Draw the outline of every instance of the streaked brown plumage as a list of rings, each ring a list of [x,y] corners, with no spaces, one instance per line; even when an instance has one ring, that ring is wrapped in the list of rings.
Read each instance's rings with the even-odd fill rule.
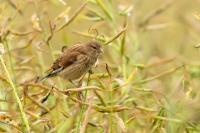
[[[99,56],[102,51],[100,44],[94,41],[93,41],[83,44],[79,43],[63,50],[63,54],[57,59],[56,59],[48,72],[48,74],[40,80],[42,80],[59,75],[60,76],[65,79],[70,80],[74,80],[79,78],[91,69],[91,68],[95,63],[97,60]]]

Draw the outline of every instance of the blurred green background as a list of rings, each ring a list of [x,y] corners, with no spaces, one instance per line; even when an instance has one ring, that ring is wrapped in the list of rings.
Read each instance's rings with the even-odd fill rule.
[[[0,132],[28,132],[28,127],[33,132],[57,132],[62,133],[71,132],[92,133],[96,132],[105,133],[196,133],[200,132],[200,96],[199,92],[200,82],[200,69],[199,52],[200,42],[199,36],[200,28],[200,0],[122,0],[35,0],[0,0],[0,43],[4,46],[5,52],[2,56],[3,62],[1,62],[0,71]],[[41,83],[35,83],[36,77],[44,75],[55,59],[61,54],[61,50],[63,46],[70,46],[79,42],[84,43],[95,39],[102,44],[105,53],[100,58],[97,67],[93,68],[93,73],[89,79],[87,74],[83,83],[86,89],[91,87],[95,89],[83,90],[84,98],[79,102],[74,91],[67,95],[60,90],[66,90],[73,87],[70,83],[59,78],[53,78]],[[4,62],[16,88],[25,114],[28,122],[23,121],[16,101],[10,81],[3,66]],[[47,100],[43,103],[40,101],[48,96]]]

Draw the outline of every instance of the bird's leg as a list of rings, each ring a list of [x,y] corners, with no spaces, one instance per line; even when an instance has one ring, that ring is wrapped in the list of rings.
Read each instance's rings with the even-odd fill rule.
[[[74,86],[72,87],[76,87],[76,85],[73,81],[69,79],[69,82]],[[67,90],[66,95],[70,95],[70,92],[68,91]]]
[[[80,90],[77,94],[78,99],[81,100],[83,99],[83,92],[81,91]],[[85,74],[84,74],[78,82],[78,87],[81,87],[82,85]]]
[[[83,97],[83,93],[84,92],[80,91],[77,93],[77,97],[81,102],[83,100],[84,96]]]
[[[91,68],[88,72],[87,85],[88,86],[90,78],[90,75],[94,73],[92,72]],[[79,81],[79,86],[82,86],[82,82],[84,77],[86,74],[86,72]],[[79,92],[78,93],[79,98],[82,98],[80,100],[84,98],[83,93],[81,91]],[[85,99],[86,99],[86,98],[85,97]]]
[[[91,74],[93,74],[93,71],[91,69],[87,72],[89,73],[87,80],[87,86],[89,83]]]
[[[82,86],[82,79],[83,79],[82,77],[80,81],[79,79],[78,85],[76,84],[71,80],[68,81],[72,84],[73,84],[74,87],[78,88]],[[79,100],[83,99],[83,95],[81,91],[77,93],[77,96]],[[69,95],[69,92],[68,93]]]
[[[77,86],[70,78],[69,81],[72,85],[76,87]]]
[[[93,71],[91,69],[87,72],[89,72],[89,74],[93,74]]]
[[[80,79],[78,82],[78,87],[81,87],[83,82],[84,76],[85,78],[86,72]],[[79,93],[78,91],[78,98],[81,100],[84,98],[83,93],[81,90]]]
[[[81,87],[83,82],[83,78],[84,79],[86,72],[80,79],[78,82],[78,87]]]

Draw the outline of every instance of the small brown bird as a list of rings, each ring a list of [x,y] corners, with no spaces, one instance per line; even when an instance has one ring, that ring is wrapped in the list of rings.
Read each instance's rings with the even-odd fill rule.
[[[51,67],[48,71],[47,75],[42,78],[41,80],[56,76],[59,76],[70,81],[77,79],[78,79],[90,70],[91,68],[96,62],[99,56],[102,51],[101,45],[95,41],[91,41],[84,44],[79,43],[63,50],[63,54],[58,58],[56,59]]]

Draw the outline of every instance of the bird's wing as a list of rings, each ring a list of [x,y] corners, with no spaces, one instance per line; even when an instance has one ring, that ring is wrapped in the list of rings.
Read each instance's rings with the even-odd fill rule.
[[[73,45],[68,47],[67,46],[63,46],[62,51],[64,53],[69,53],[71,51],[77,51],[77,50],[82,48],[82,44],[81,43],[77,43]]]
[[[47,79],[47,78],[55,76],[60,72],[66,68],[67,67],[77,62],[77,60],[81,57],[79,57],[81,53],[80,53],[76,51],[74,52],[70,52],[70,54],[65,54],[61,55],[58,59],[56,59],[51,67],[48,71],[46,76],[44,76],[41,80]]]

